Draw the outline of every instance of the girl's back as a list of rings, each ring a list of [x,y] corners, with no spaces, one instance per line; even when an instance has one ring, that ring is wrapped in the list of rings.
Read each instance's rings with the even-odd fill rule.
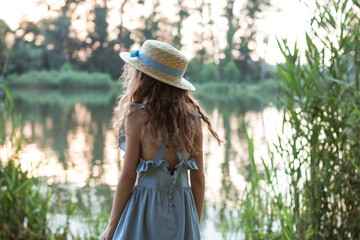
[[[164,147],[162,142],[158,140],[157,142],[152,143],[153,136],[150,129],[146,125],[146,121],[148,118],[146,111],[144,109],[146,105],[140,104],[135,104],[142,107],[140,109],[136,108],[132,109],[128,121],[132,123],[126,127],[127,133],[134,136],[138,136],[140,140],[140,157],[145,160],[152,160],[159,148]],[[168,150],[164,158],[168,163],[170,172],[173,172],[178,161],[175,149],[173,146],[169,146]],[[201,132],[201,124],[200,119],[196,119],[193,126],[200,135]],[[190,154],[182,145],[180,149],[184,149],[183,151],[185,159],[190,159]],[[190,139],[190,145],[199,144],[195,142],[195,134]],[[194,113],[197,112],[193,109]]]

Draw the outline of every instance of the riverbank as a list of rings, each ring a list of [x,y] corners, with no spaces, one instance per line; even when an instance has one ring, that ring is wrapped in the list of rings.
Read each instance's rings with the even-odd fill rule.
[[[41,89],[46,90],[50,89],[52,90],[56,89],[75,90],[87,90],[91,89],[96,90],[106,90],[112,88],[116,86],[116,82],[108,74],[96,72],[87,72],[68,70],[70,71],[57,71],[39,70],[26,72],[20,75],[16,74],[11,74],[6,78],[6,82],[10,88],[25,89]]]
[[[112,79],[110,75],[104,73],[94,72],[86,72],[70,70],[66,71],[59,71],[37,70],[27,72],[20,75],[16,74],[10,74],[5,81],[11,89],[21,89],[50,90],[106,90],[111,89],[120,91],[121,80]],[[205,83],[193,83],[198,91],[195,92],[203,92],[210,93],[213,95],[237,96],[241,94],[276,93],[279,89],[274,81],[257,82],[224,82],[226,81],[211,82],[201,81]]]
[[[191,94],[199,100],[204,108],[211,109],[220,104],[232,105],[241,102],[244,109],[257,109],[259,104],[276,103],[279,93],[275,82],[266,82],[253,84],[247,83],[211,83],[197,84],[195,85],[197,90]],[[59,106],[63,109],[70,109],[74,104],[78,103],[82,104],[101,105],[107,104],[111,102],[115,103],[116,99],[121,93],[120,85],[116,80],[111,87],[106,89],[100,88],[85,89],[83,88],[72,89],[60,88],[28,88],[11,86],[10,89],[11,95],[14,101],[20,101],[35,105],[55,105]]]

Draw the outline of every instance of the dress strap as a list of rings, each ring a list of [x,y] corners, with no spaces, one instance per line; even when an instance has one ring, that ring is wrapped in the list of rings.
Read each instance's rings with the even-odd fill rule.
[[[176,154],[179,162],[180,162],[185,159],[184,154],[183,152],[177,152],[176,150]]]
[[[157,151],[154,157],[153,156],[153,160],[162,160],[166,154],[168,150],[168,148],[164,147],[160,147]]]

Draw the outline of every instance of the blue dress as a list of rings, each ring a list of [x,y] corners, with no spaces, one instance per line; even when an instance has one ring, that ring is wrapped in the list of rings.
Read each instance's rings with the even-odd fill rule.
[[[113,237],[114,240],[200,240],[200,230],[196,208],[193,194],[188,182],[188,170],[199,170],[194,158],[185,159],[183,152],[176,152],[178,162],[172,175],[168,169],[169,163],[163,159],[168,149],[164,147],[160,147],[152,160],[139,159],[139,163],[136,171],[137,175],[135,186],[125,207],[119,221]],[[125,133],[121,132],[119,140],[120,149],[125,149]],[[138,105],[138,109],[143,108],[143,105]]]

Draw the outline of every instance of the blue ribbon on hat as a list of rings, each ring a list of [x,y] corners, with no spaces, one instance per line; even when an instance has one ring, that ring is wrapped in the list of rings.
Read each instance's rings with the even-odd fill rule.
[[[151,67],[158,70],[173,76],[181,78],[183,77],[184,73],[183,71],[180,71],[167,66],[155,61],[140,53],[140,50],[131,50],[130,55],[132,57],[136,57],[142,62],[150,67]]]

